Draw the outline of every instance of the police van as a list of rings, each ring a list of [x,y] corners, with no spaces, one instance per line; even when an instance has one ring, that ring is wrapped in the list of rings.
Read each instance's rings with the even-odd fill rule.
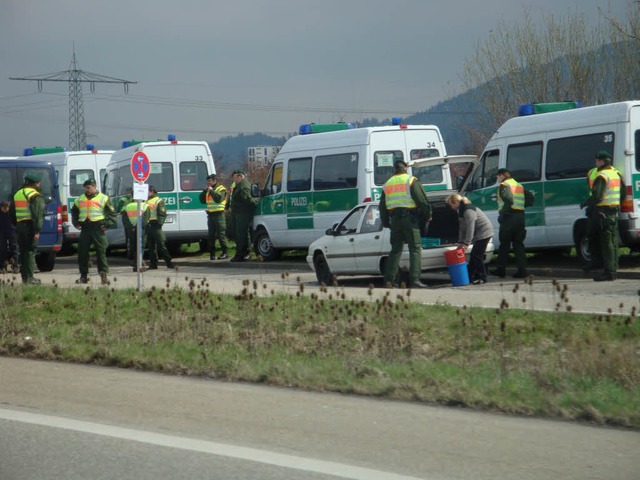
[[[86,180],[95,179],[100,191],[104,191],[103,179],[106,172],[106,166],[113,152],[112,150],[97,150],[90,143],[84,151],[68,151],[60,147],[48,148],[26,148],[22,159],[27,160],[31,159],[50,162],[54,165],[57,173],[62,205],[63,237],[63,247],[78,242],[80,231],[72,225],[70,215],[71,208],[75,200],[84,193],[83,185]]]
[[[508,120],[497,130],[484,149],[479,166],[468,188],[467,196],[477,206],[482,209],[497,228],[497,170],[504,167],[510,171],[512,177],[534,193],[535,201],[525,212],[527,234],[525,244],[527,250],[559,249],[567,250],[574,246],[580,259],[585,260],[589,258],[585,211],[580,209],[580,204],[589,194],[587,172],[595,166],[595,154],[603,149],[612,154],[614,167],[621,173],[626,187],[626,197],[620,207],[619,222],[621,243],[637,251],[640,247],[640,101],[628,101],[587,107],[582,107],[579,102],[566,102],[522,105],[519,110],[519,116]]]
[[[15,158],[0,158],[0,201],[13,201],[13,195],[24,183],[24,177],[28,174],[35,174],[41,179],[40,192],[45,200],[45,213],[44,220],[38,243],[36,258],[36,265],[40,271],[45,272],[53,270],[57,253],[61,250],[62,242],[62,209],[55,169],[51,163],[31,160],[27,161]]]
[[[252,227],[254,250],[265,260],[275,260],[283,250],[306,248],[356,205],[362,202],[379,200],[384,184],[393,174],[394,160],[402,159],[407,162],[420,158],[446,156],[445,145],[438,127],[434,125],[403,125],[398,119],[394,119],[393,125],[359,128],[347,123],[329,124],[306,124],[301,126],[298,135],[291,138],[285,143],[274,160],[263,188],[253,184],[253,194],[260,197]],[[421,167],[418,175],[426,190],[443,190],[451,188],[451,177],[444,174],[439,165],[435,167]]]
[[[203,141],[178,141],[174,135],[169,135],[168,140],[148,141],[126,141],[122,143],[123,148],[114,152],[106,168],[105,185],[105,192],[110,198],[114,206],[121,204],[121,199],[130,195],[134,182],[131,170],[131,160],[135,152],[145,152],[150,164],[150,174],[145,183],[154,186],[167,206],[167,217],[163,229],[166,235],[168,247],[175,251],[179,248],[180,244],[204,241],[208,234],[205,207],[199,201],[199,194],[206,186],[206,177],[215,172],[213,158],[208,144]],[[117,227],[106,231],[110,247],[126,247],[126,238],[121,216],[119,216]]]

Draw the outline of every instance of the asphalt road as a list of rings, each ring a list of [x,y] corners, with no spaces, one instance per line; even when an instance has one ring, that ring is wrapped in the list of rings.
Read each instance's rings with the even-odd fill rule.
[[[0,358],[0,478],[4,480],[85,479],[300,479],[304,480],[339,478],[370,480],[533,479],[602,479],[635,480],[640,470],[640,434],[632,431],[593,427],[565,422],[504,416],[426,405],[213,381],[107,368],[18,359]]]

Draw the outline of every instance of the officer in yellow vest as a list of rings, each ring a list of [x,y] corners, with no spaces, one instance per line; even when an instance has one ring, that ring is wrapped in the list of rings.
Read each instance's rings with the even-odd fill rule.
[[[106,255],[107,244],[106,231],[117,223],[117,215],[108,197],[97,190],[95,178],[83,182],[84,194],[75,200],[71,210],[73,225],[81,231],[78,243],[78,261],[80,276],[76,283],[88,284],[89,259],[91,245],[95,248],[98,271],[103,285],[108,285],[108,265]]]
[[[391,249],[384,274],[384,284],[386,288],[398,287],[397,276],[399,262],[405,242],[408,243],[410,260],[409,288],[429,288],[420,281],[421,269],[421,230],[425,229],[432,216],[432,209],[420,182],[417,178],[407,174],[407,163],[402,159],[396,159],[394,163],[394,174],[384,185],[379,208],[382,225],[390,230]]]
[[[505,278],[509,252],[512,244],[517,268],[512,278],[524,278],[528,275],[527,268],[526,254],[524,243],[526,234],[525,223],[525,202],[524,187],[511,177],[509,170],[505,168],[500,168],[497,173],[498,187],[497,197],[500,229],[499,230],[499,239],[500,243],[496,267],[490,273],[501,278]]]
[[[137,257],[138,253],[137,242],[138,237],[137,233],[138,217],[138,202],[135,200],[130,200],[123,210],[125,216],[124,223],[129,225],[129,234],[127,238],[128,246],[128,257],[134,272],[137,271]],[[143,251],[146,241],[145,228],[147,227],[150,217],[150,210],[148,204],[145,202],[141,202],[141,221],[142,233],[140,245]]]
[[[158,256],[165,261],[167,268],[171,269],[175,268],[166,245],[166,239],[162,227],[164,224],[167,216],[167,212],[165,202],[158,195],[158,193],[154,186],[149,186],[149,196],[147,202],[150,212],[149,222],[146,229],[147,235],[147,245],[149,252],[149,269],[158,269]]]
[[[207,187],[200,194],[199,199],[202,204],[206,204],[209,248],[210,248],[210,260],[215,260],[215,242],[218,241],[222,253],[216,258],[219,260],[228,259],[228,249],[226,235],[226,226],[225,211],[228,203],[229,193],[222,183],[218,183],[216,174],[212,174],[207,177]]]
[[[612,165],[612,157],[609,152],[602,150],[597,153],[598,174],[592,185],[591,194],[580,206],[588,208],[590,213],[590,222],[589,243],[601,246],[598,252],[596,248],[589,248],[595,265],[601,258],[603,272],[594,276],[594,281],[611,281],[616,279],[618,264],[618,214],[621,202],[625,194],[625,188],[620,174]]]
[[[24,186],[15,193],[9,213],[12,222],[16,227],[17,239],[20,261],[22,282],[26,284],[40,284],[41,280],[34,278],[35,264],[35,258],[41,229],[44,221],[45,203],[44,197],[39,193],[40,181],[39,175],[33,174],[27,174],[24,178]]]
[[[601,248],[599,236],[598,222],[593,221],[598,218],[593,215],[592,208],[588,207],[586,210],[586,235],[588,239],[588,248],[590,259],[582,268],[587,273],[593,270],[602,269],[602,261]],[[605,166],[605,161],[609,153],[603,150],[596,154],[595,163],[595,167],[590,170],[587,175],[587,180],[590,196],[592,191],[594,183],[599,174],[599,170]],[[581,204],[581,208],[587,207],[587,199]]]

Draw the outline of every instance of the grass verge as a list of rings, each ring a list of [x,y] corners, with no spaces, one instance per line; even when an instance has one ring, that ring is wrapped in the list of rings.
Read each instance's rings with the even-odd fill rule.
[[[244,292],[236,296],[215,294],[203,283],[191,282],[189,289],[168,288],[143,291],[100,288],[60,289],[55,286],[17,286],[10,282],[0,281],[0,355],[67,361],[303,388],[468,407],[483,410],[584,421],[640,429],[640,319],[633,310],[629,316],[603,315],[592,316],[560,312],[547,313],[509,308],[505,301],[500,309],[469,309],[446,306],[427,306],[411,302],[410,294],[369,301],[347,299],[340,289],[322,289],[320,294],[305,295],[302,283],[295,295],[276,294],[263,285],[246,280]]]

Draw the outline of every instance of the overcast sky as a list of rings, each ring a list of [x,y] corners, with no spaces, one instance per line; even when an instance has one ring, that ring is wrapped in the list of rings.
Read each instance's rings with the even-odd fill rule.
[[[592,22],[603,21],[597,7],[621,20],[631,0],[271,0],[0,0],[0,154],[19,154],[26,146],[68,146],[68,83],[44,82],[40,94],[36,82],[8,80],[70,70],[74,46],[79,69],[97,74],[136,82],[125,95],[122,84],[96,84],[94,94],[86,83],[83,87],[85,129],[90,142],[102,147],[118,147],[125,139],[158,139],[174,132],[181,139],[216,141],[222,136],[259,131],[280,136],[297,130],[299,124],[309,122],[357,121],[367,117],[385,118],[422,111],[460,91],[459,78],[465,60],[472,58],[476,42],[483,42],[500,20],[519,23],[525,4],[536,19],[549,14],[559,17],[582,10]]]

